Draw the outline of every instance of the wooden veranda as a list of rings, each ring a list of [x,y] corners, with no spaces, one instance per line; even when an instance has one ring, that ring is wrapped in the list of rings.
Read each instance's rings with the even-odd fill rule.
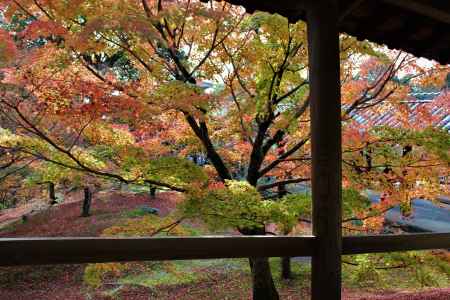
[[[256,236],[248,237],[123,238],[16,238],[0,239],[0,265],[47,264],[123,261],[253,257],[312,256],[312,300],[336,300],[341,298],[341,255],[350,254],[428,249],[450,248],[450,233],[341,237],[341,118],[339,64],[339,33],[344,32],[362,39],[366,39],[444,63],[450,63],[450,5],[448,1],[436,0],[269,0],[228,0],[231,4],[242,5],[249,11],[259,10],[282,14],[292,21],[302,19],[308,22],[311,104],[312,154],[313,236],[289,237]]]

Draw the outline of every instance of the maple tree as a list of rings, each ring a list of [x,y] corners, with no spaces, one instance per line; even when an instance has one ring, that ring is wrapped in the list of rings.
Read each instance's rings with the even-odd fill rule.
[[[180,208],[186,216],[200,218],[213,227],[234,228],[247,235],[267,234],[266,224],[277,223],[285,235],[291,231],[301,214],[307,212],[308,202],[304,195],[287,195],[278,200],[264,197],[266,191],[308,181],[310,177],[310,140],[306,25],[302,22],[291,24],[281,16],[262,13],[248,15],[240,8],[225,3],[192,1],[100,0],[61,1],[1,0],[0,5],[5,21],[0,32],[1,66],[0,101],[1,126],[0,145],[5,153],[21,156],[20,164],[30,165],[43,177],[52,177],[52,181],[89,175],[126,183],[144,184],[185,193],[185,199]],[[410,55],[390,51],[342,34],[341,39],[341,59],[344,185],[358,190],[370,188],[388,193],[390,198],[368,215],[364,201],[353,194],[344,198],[345,217],[344,226],[352,230],[362,230],[346,226],[353,219],[363,220],[363,229],[375,230],[381,226],[381,212],[399,201],[407,214],[410,201],[415,196],[432,196],[443,191],[436,177],[449,171],[449,134],[432,127],[438,117],[425,107],[412,121],[410,108],[404,103],[413,87],[442,86],[449,68],[435,66],[432,71],[426,70]],[[254,299],[278,299],[267,258],[251,258]],[[396,110],[397,128],[379,127],[375,122],[357,123],[356,114],[381,114],[390,110]],[[448,90],[443,90],[438,100],[442,109],[449,112]],[[207,157],[207,164],[197,164],[187,158]],[[399,79],[402,72],[413,75],[403,82]]]

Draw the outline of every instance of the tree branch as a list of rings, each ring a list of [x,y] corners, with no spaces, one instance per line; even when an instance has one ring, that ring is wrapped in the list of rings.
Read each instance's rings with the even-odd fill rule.
[[[310,181],[310,178],[294,178],[296,179],[292,179],[284,180],[280,181],[269,184],[261,185],[257,187],[258,191],[262,191],[273,188],[286,185],[289,184],[297,183],[306,182]]]

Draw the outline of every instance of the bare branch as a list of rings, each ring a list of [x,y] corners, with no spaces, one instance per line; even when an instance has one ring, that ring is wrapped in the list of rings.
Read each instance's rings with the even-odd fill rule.
[[[289,179],[276,182],[269,184],[261,185],[257,187],[258,191],[262,191],[273,188],[290,184],[305,182],[306,182],[310,181],[310,178],[297,178],[293,179]]]

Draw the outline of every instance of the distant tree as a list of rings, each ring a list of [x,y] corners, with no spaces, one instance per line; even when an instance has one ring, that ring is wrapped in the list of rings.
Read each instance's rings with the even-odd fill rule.
[[[84,217],[88,217],[90,214],[90,210],[92,199],[92,192],[89,187],[85,187],[84,190],[84,196],[83,201],[82,212],[81,216]]]

